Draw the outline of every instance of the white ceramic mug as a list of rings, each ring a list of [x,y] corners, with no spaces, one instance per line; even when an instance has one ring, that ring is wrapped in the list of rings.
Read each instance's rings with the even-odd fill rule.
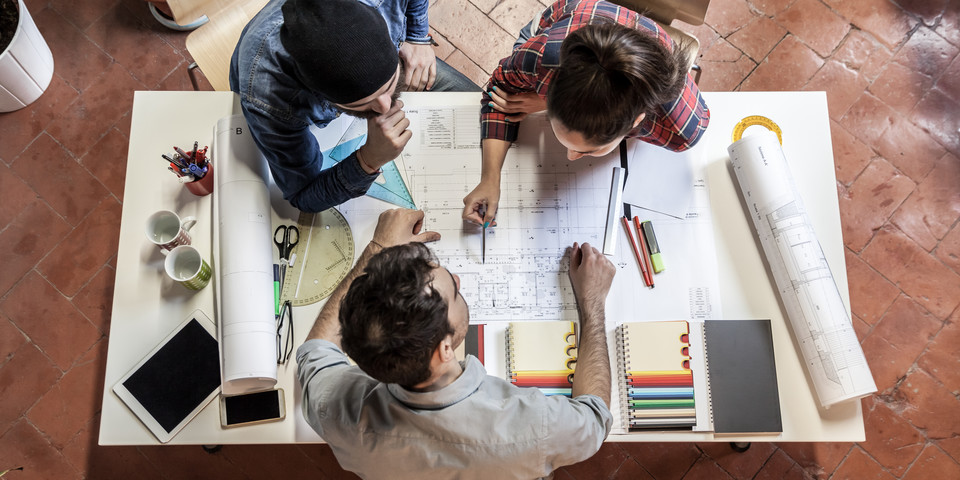
[[[167,256],[164,263],[165,272],[171,278],[190,290],[200,290],[208,285],[212,276],[212,268],[203,258],[195,247],[187,245],[181,245],[172,249]]]
[[[160,210],[151,215],[146,222],[145,232],[146,236],[151,242],[159,247],[164,254],[178,246],[191,244],[191,238],[188,232],[196,223],[195,217],[188,216],[181,219],[176,213],[168,210]]]

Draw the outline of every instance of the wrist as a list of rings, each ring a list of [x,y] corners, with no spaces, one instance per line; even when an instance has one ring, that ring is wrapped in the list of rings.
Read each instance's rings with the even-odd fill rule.
[[[362,152],[362,147],[356,151],[357,160],[361,167],[366,173],[371,175],[376,173],[380,173],[379,167],[374,167],[366,161],[365,157]]]
[[[425,45],[440,46],[432,36],[432,34],[428,34],[424,37],[407,38],[404,42],[413,45]]]

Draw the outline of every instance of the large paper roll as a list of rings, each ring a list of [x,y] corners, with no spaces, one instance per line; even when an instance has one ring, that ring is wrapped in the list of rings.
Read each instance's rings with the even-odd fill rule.
[[[271,388],[277,381],[276,346],[272,260],[271,206],[266,182],[268,172],[266,163],[252,139],[242,114],[220,119],[216,126],[214,151],[216,166],[218,216],[219,258],[216,269],[219,274],[220,310],[218,325],[220,332],[223,369],[224,392],[233,393]]]
[[[743,196],[770,267],[804,360],[804,364],[813,383],[821,405],[827,407],[842,401],[858,398],[876,391],[876,386],[834,279],[795,185],[777,136],[770,131],[742,138],[727,148]]]

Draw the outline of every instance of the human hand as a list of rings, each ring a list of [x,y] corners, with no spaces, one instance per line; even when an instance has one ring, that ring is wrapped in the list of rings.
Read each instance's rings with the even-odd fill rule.
[[[399,100],[388,111],[381,115],[367,120],[367,141],[358,151],[358,158],[362,167],[369,173],[375,173],[381,166],[399,156],[405,146],[412,136],[412,132],[407,129],[410,123],[402,109],[404,103]]]
[[[500,190],[498,185],[491,184],[491,182],[480,182],[463,200],[465,206],[462,213],[462,219],[485,226],[496,225],[495,219],[498,208]]]
[[[496,110],[508,114],[506,120],[513,122],[518,122],[525,118],[527,114],[546,110],[546,100],[542,98],[535,92],[523,92],[516,94],[509,94],[498,88],[494,85],[489,93],[492,101],[490,106]]]
[[[426,44],[423,45],[419,44],[403,43],[400,48],[400,56],[404,63],[405,67],[405,75],[404,80],[407,86],[410,91],[420,91],[429,90],[433,87],[436,77],[437,70],[436,65],[436,57],[433,50],[432,45]]]
[[[576,299],[581,311],[602,311],[616,271],[616,266],[599,251],[588,243],[584,243],[582,246],[575,242],[568,250],[570,260],[569,275]]]
[[[384,248],[414,242],[431,242],[440,240],[440,233],[432,231],[421,232],[424,215],[422,210],[403,209],[399,208],[385,211],[380,214],[372,241]]]

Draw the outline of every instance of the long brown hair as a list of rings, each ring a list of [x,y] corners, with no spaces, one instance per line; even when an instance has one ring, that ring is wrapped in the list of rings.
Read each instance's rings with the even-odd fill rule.
[[[619,24],[601,20],[578,29],[568,35],[561,44],[560,65],[549,87],[547,98],[548,115],[559,121],[569,130],[581,133],[587,140],[598,145],[608,143],[630,131],[636,118],[642,113],[651,114],[657,106],[676,99],[683,88],[688,64],[680,46],[676,44],[671,52],[655,37]]]

